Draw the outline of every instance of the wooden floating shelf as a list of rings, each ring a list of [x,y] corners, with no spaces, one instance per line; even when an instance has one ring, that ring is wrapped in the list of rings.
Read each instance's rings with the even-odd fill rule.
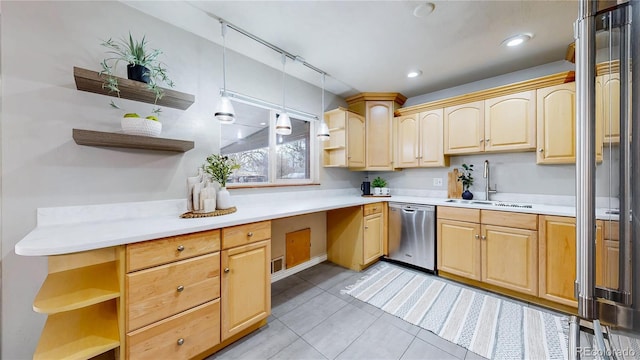
[[[81,308],[119,297],[120,295],[118,279],[115,261],[64,271],[49,274],[34,301],[33,308],[37,313],[53,314]]]
[[[138,149],[157,150],[179,152],[185,152],[194,148],[194,142],[192,141],[171,139],[124,134],[80,129],[73,129],[73,139],[79,145],[130,148]]]
[[[116,77],[118,81],[118,87],[120,90],[120,98],[132,100],[184,110],[190,107],[195,101],[195,95],[184,93],[169,89],[161,88],[163,92],[162,98],[155,102],[155,93],[147,87],[147,84],[140,82],[118,77]],[[109,96],[118,97],[117,93],[103,87],[104,79],[107,75],[102,75],[97,71],[89,70],[77,67],[74,67],[74,76],[77,89],[80,90]]]

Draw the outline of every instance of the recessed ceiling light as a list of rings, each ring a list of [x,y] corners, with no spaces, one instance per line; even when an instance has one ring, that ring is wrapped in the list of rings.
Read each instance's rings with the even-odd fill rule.
[[[414,78],[419,76],[423,73],[422,72],[421,70],[413,70],[407,73],[407,75],[408,78]]]
[[[513,36],[506,39],[502,42],[502,44],[508,47],[512,47],[520,45],[527,41],[531,39],[533,37],[529,34],[520,34]]]
[[[425,2],[416,6],[413,11],[413,15],[416,17],[421,18],[427,17],[429,15],[434,11],[435,7],[434,3],[429,2]]]
[[[266,122],[261,122],[260,125],[262,126],[266,125]]]

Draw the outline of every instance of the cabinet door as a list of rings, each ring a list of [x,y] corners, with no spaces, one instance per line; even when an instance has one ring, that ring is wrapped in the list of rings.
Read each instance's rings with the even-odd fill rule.
[[[444,146],[443,142],[444,134],[444,128],[443,109],[438,109],[420,113],[418,126],[419,132],[419,149],[418,154],[420,167],[441,167],[448,166],[448,162],[444,155]]]
[[[480,256],[480,242],[479,238],[480,230],[480,225],[476,223],[472,223],[439,219],[437,222],[438,226],[437,237],[437,253],[438,269],[452,274],[476,280],[481,280],[480,271],[481,271]]]
[[[538,296],[538,246],[537,231],[504,227],[491,225],[482,225],[481,249],[482,269],[482,281],[487,283],[534,296]]]
[[[604,239],[602,249],[602,285],[611,289],[619,289],[619,221],[604,221]]]
[[[393,101],[367,101],[365,106],[366,108],[366,169],[374,171],[393,170],[392,141],[392,123],[394,110]]]
[[[537,90],[537,145],[538,147],[537,158],[537,164],[548,164],[575,163],[575,123],[576,119],[575,106],[575,83],[562,84]]]
[[[259,242],[224,250],[221,254],[222,281],[221,300],[221,336],[223,341],[261,320],[266,319],[270,313],[271,303],[270,263],[271,253],[270,239]]]
[[[350,112],[346,112],[347,120],[347,166],[354,168],[361,168],[365,167],[365,120],[363,116]]]
[[[539,282],[539,296],[543,298],[567,305],[577,307],[577,301],[574,296],[574,284],[576,277],[576,220],[572,217],[546,216],[539,216],[539,259],[540,263]],[[603,242],[603,221],[596,221],[596,244]]]
[[[444,140],[445,154],[475,153],[484,151],[484,101],[480,101],[456,106],[444,108]]]
[[[419,131],[418,120],[419,114],[413,114],[395,118],[394,117],[396,133],[396,145],[395,168],[406,168],[417,167],[419,164]]]
[[[485,145],[484,151],[511,151],[534,150],[536,147],[536,113],[535,90],[533,90],[485,100]]]
[[[620,97],[620,83],[619,74],[614,73],[596,77],[596,82],[601,81],[602,85],[602,92],[601,96],[603,121],[601,123],[604,127],[604,142],[607,143],[611,142],[617,144],[620,140],[620,109],[619,105]],[[598,98],[596,101],[596,107],[598,103]]]
[[[363,266],[377,259],[383,255],[383,217],[382,213],[378,213],[369,215],[364,218],[363,256]]]

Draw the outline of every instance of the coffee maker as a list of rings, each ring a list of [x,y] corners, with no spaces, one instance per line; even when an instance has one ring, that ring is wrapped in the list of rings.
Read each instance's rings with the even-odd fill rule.
[[[368,181],[364,181],[363,183],[362,181],[361,188],[362,194],[363,196],[367,195],[371,195],[371,183]]]

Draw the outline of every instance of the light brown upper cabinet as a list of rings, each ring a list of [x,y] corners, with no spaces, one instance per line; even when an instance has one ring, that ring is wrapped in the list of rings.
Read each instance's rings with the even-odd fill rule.
[[[450,154],[476,153],[484,151],[484,100],[470,103],[444,108],[444,154]]]
[[[395,118],[394,131],[396,135],[396,147],[394,164],[396,168],[429,167],[443,167],[449,165],[448,158],[444,156],[444,149],[443,138],[444,132],[443,113],[443,109],[438,109]]]
[[[576,138],[575,134],[576,118],[576,97],[575,82],[571,82],[544,88],[537,90],[537,145],[537,164],[558,164],[575,163],[575,144]],[[596,161],[602,161],[602,143],[603,135],[601,123],[596,123]]]
[[[618,105],[620,98],[620,81],[618,72],[610,74],[600,75],[596,77],[596,86],[595,103],[597,124],[603,124],[603,128],[598,130],[603,130],[603,140],[605,144],[610,143],[619,143],[620,139],[620,109]]]
[[[512,94],[445,108],[444,112],[445,154],[454,154],[488,152],[527,151],[535,150],[536,144],[536,125],[535,91],[528,91]]]
[[[536,104],[535,99],[536,95],[536,91],[526,91],[524,92],[488,99],[484,101],[485,116],[484,129],[485,138],[484,145],[484,151],[526,151],[535,150],[536,146]]]
[[[365,116],[365,134],[364,138],[365,150],[365,162],[363,167],[351,166],[349,167],[355,170],[380,171],[393,170],[394,166],[393,161],[393,126],[394,110],[406,101],[406,97],[397,93],[362,93],[346,99],[349,106],[349,110],[357,114]]]
[[[325,120],[329,128],[330,137],[328,142],[324,142],[323,150],[324,154],[323,163],[323,167],[346,167],[361,168],[365,166],[365,121],[364,116],[359,115],[342,108],[338,108],[324,113]]]

